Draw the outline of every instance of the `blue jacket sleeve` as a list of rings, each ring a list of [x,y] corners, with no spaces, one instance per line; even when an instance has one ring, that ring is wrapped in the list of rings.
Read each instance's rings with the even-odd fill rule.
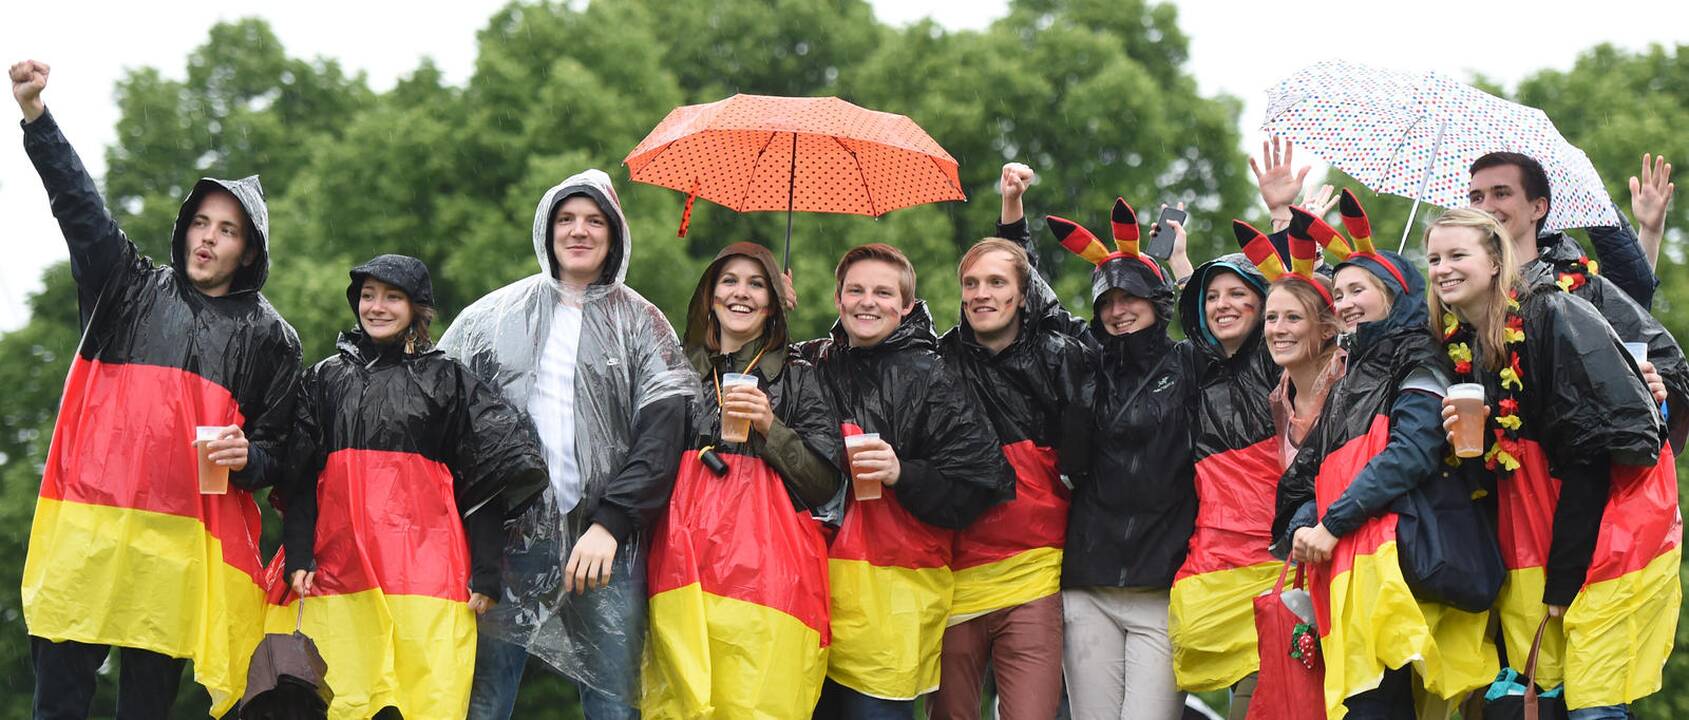
[[[1282,536],[1268,549],[1274,556],[1282,559],[1288,557],[1293,544],[1293,539],[1297,530],[1306,527],[1313,527],[1316,523],[1317,508],[1314,500],[1310,500],[1301,504],[1292,515]]]
[[[1645,309],[1651,309],[1652,298],[1659,282],[1640,246],[1637,236],[1622,210],[1615,204],[1614,209],[1620,224],[1615,227],[1592,227],[1587,230],[1600,265],[1600,273],[1610,279]]]
[[[1394,500],[1437,472],[1445,440],[1441,424],[1441,400],[1434,394],[1420,390],[1401,390],[1391,407],[1389,439],[1385,449],[1369,461],[1340,496],[1328,508],[1321,522],[1332,535],[1342,537],[1355,530],[1369,518],[1384,510]]]

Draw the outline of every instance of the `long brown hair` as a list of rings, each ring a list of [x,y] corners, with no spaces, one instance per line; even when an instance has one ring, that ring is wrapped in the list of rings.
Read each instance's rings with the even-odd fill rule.
[[[1272,283],[1268,290],[1268,297],[1276,293],[1283,292],[1290,294],[1302,307],[1307,316],[1313,320],[1315,331],[1315,343],[1309,353],[1309,359],[1317,361],[1320,368],[1328,363],[1337,346],[1336,340],[1342,329],[1341,322],[1333,309],[1315,287],[1316,282],[1329,294],[1332,288],[1331,281],[1322,275],[1307,277],[1287,273]],[[1262,316],[1265,317],[1265,305],[1263,301]]]
[[[706,313],[703,318],[705,330],[702,340],[706,350],[712,354],[721,352],[720,323],[713,310],[713,300],[715,288],[728,263],[734,258],[743,258],[755,264],[759,273],[766,275],[769,269],[761,259],[747,254],[722,255],[707,271]],[[788,341],[785,323],[781,321],[784,311],[783,299],[777,288],[780,277],[764,277],[769,299],[761,337],[765,347],[784,347]]]
[[[406,353],[426,352],[432,349],[434,345],[431,336],[431,324],[438,314],[433,306],[418,303],[411,299],[412,321],[405,334],[402,338],[405,344]]]
[[[1432,329],[1438,338],[1444,337],[1444,313],[1453,313],[1460,321],[1472,323],[1477,335],[1482,366],[1489,371],[1497,371],[1507,363],[1506,340],[1505,333],[1509,294],[1519,286],[1520,276],[1514,262],[1512,245],[1506,229],[1489,213],[1469,208],[1461,208],[1445,212],[1426,229],[1423,238],[1427,251],[1430,235],[1440,228],[1468,228],[1480,234],[1479,245],[1499,269],[1493,280],[1484,309],[1482,318],[1468,318],[1460,309],[1443,305],[1434,285],[1426,294],[1431,316]]]

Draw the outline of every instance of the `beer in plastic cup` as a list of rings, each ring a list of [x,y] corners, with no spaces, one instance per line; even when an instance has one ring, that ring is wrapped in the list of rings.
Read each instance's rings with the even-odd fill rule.
[[[1485,389],[1483,385],[1475,383],[1462,383],[1449,386],[1447,397],[1451,400],[1456,412],[1452,434],[1455,456],[1463,458],[1474,458],[1484,455],[1483,445],[1485,424]]]
[[[1639,367],[1644,363],[1648,362],[1648,354],[1649,350],[1648,343],[1644,342],[1625,342],[1624,345]]]
[[[195,444],[198,464],[198,475],[201,494],[227,494],[229,468],[218,464],[209,459],[210,450],[208,444],[218,439],[225,428],[224,426],[197,426]]]
[[[742,443],[748,440],[750,425],[750,418],[730,418],[723,407],[722,415],[721,436],[722,442],[735,443]],[[730,388],[742,386],[756,387],[758,383],[757,379],[753,374],[725,373],[720,380],[724,398],[730,392]]]
[[[880,499],[882,495],[882,482],[875,480],[863,480],[858,478],[856,459],[859,453],[876,448],[882,444],[877,433],[864,433],[844,437],[853,489],[854,497],[857,501]]]

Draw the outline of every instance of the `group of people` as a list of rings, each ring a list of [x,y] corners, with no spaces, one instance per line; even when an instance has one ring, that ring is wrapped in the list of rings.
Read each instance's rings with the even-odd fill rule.
[[[188,660],[219,717],[236,709],[262,632],[305,630],[326,659],[330,717],[510,718],[530,656],[577,683],[587,718],[911,718],[921,696],[931,717],[977,719],[988,674],[1003,718],[1179,718],[1186,692],[1230,689],[1232,718],[1245,717],[1260,661],[1252,604],[1295,564],[1309,577],[1329,718],[1437,717],[1469,695],[1507,694],[1538,644],[1535,682],[1585,718],[1626,717],[1625,704],[1656,690],[1677,627],[1680,527],[1673,456],[1689,428],[1689,362],[1648,310],[1669,185],[1668,166],[1645,164],[1632,204],[1641,228],[1591,229],[1602,270],[1566,235],[1540,232],[1552,198],[1544,170],[1528,156],[1493,152],[1472,165],[1472,206],[1439,216],[1422,238],[1427,268],[1377,246],[1359,200],[1326,187],[1305,197],[1288,146],[1266,145],[1256,172],[1274,224],[1268,233],[1234,221],[1240,250],[1193,267],[1179,221],[1155,226],[1174,237],[1169,258],[1150,256],[1135,211],[1122,199],[1110,212],[1112,247],[1072,220],[1047,218],[1053,237],[1092,265],[1089,317],[1067,312],[1042,276],[1023,204],[1032,170],[1006,164],[996,231],[967,250],[955,271],[963,299],[955,327],[938,337],[909,259],[886,243],[853,247],[836,263],[833,330],[806,343],[789,336],[795,289],[765,247],[728,245],[700,276],[679,337],[659,310],[624,283],[634,244],[611,178],[595,169],[567,178],[539,198],[530,234],[538,272],[473,302],[435,344],[430,271],[416,258],[384,254],[350,269],[346,296],[355,320],[332,356],[303,369],[298,337],[262,296],[270,228],[258,179],[199,181],[180,208],[168,266],[155,266],[126,239],[41,98],[50,69],[31,60],[10,67],[26,144],[68,243],[83,325],[47,460],[22,583],[39,718],[86,718],[109,648],[120,647],[119,717],[166,718]],[[1456,457],[1448,435],[1462,419],[1446,396],[1455,382],[1484,386],[1488,412],[1480,457]],[[1425,552],[1488,557],[1499,566],[1489,593],[1418,572]],[[258,489],[282,512],[283,547],[267,564],[259,555]],[[196,481],[198,453],[230,474],[222,494]],[[1458,547],[1424,542],[1437,526],[1480,528]]]

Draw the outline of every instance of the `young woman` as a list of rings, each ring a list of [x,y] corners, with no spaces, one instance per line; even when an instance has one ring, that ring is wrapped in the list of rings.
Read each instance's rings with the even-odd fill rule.
[[[1369,223],[1355,198],[1344,190],[1341,210],[1356,249],[1336,266],[1332,299],[1344,336],[1318,422],[1279,484],[1275,534],[1294,560],[1308,564],[1326,671],[1326,708],[1329,718],[1413,718],[1415,671],[1421,686],[1443,700],[1456,700],[1494,677],[1493,652],[1482,643],[1487,613],[1465,613],[1442,604],[1416,601],[1399,566],[1394,501],[1439,473],[1446,450],[1439,425],[1440,397],[1448,382],[1447,365],[1425,328],[1424,281],[1404,257],[1373,249]],[[1290,242],[1315,247],[1314,236],[1339,237],[1324,221],[1297,210]]]
[[[1091,322],[1066,315],[1066,321],[1098,356],[1083,414],[1063,434],[1088,439],[1083,453],[1063,455],[1064,470],[1073,486],[1061,576],[1065,642],[1063,663],[1072,716],[1080,720],[1128,716],[1169,720],[1183,716],[1184,696],[1172,673],[1172,648],[1167,626],[1169,594],[1175,573],[1183,562],[1197,512],[1191,455],[1192,347],[1169,338],[1175,290],[1170,273],[1138,249],[1136,216],[1123,201],[1117,201],[1113,214],[1116,250],[1112,253],[1084,228],[1058,217],[1048,223],[1064,246],[1093,262]],[[1176,224],[1172,266],[1188,268],[1183,228]],[[998,228],[1006,237],[1025,230],[1022,223]],[[1049,292],[1033,273],[1037,295]]]
[[[1174,648],[1174,669],[1180,688],[1191,691],[1233,688],[1232,718],[1244,718],[1258,662],[1252,599],[1272,586],[1281,564],[1268,553],[1274,494],[1282,467],[1269,396],[1281,377],[1263,343],[1262,314],[1268,282],[1243,253],[1233,253],[1197,267],[1178,299],[1179,315],[1190,349],[1192,381],[1196,392],[1193,452],[1198,511],[1185,561],[1176,574],[1170,596],[1169,629]]]
[[[340,335],[337,354],[310,367],[302,381],[282,494],[284,547],[269,567],[271,631],[292,632],[297,608],[283,607],[291,589],[294,603],[308,597],[303,614],[304,632],[314,638],[328,666],[327,684],[335,691],[330,718],[361,718],[396,711],[406,717],[461,717],[466,713],[476,645],[476,614],[488,610],[499,596],[503,523],[543,490],[548,482],[542,454],[519,415],[461,365],[433,347],[428,331],[434,312],[429,272],[418,259],[385,254],[351,270],[347,296],[359,326]]]
[[[1496,494],[1498,539],[1509,577],[1497,602],[1508,668],[1521,671],[1538,627],[1547,620],[1536,683],[1547,690],[1563,683],[1573,718],[1625,717],[1624,705],[1659,689],[1664,662],[1672,646],[1681,597],[1678,575],[1681,537],[1675,470],[1657,407],[1617,338],[1592,306],[1549,281],[1521,287],[1505,229],[1483,211],[1455,210],[1442,215],[1426,232],[1433,327],[1455,367],[1455,381],[1484,383],[1489,399],[1484,458],[1464,461],[1484,463]],[[1447,425],[1452,425],[1452,407],[1444,410]]]
[[[829,638],[827,551],[819,523],[807,511],[827,503],[842,485],[836,459],[843,456],[839,424],[812,366],[789,353],[786,317],[774,256],[759,244],[737,243],[722,250],[701,277],[690,304],[684,346],[703,386],[692,416],[689,449],[682,461],[666,514],[655,529],[648,571],[650,632],[642,705],[645,718],[804,717],[814,708],[826,673]],[[737,421],[750,426],[745,442],[725,442],[723,426]],[[736,373],[754,376],[755,386],[722,383],[723,376]]]
[[[1322,276],[1289,274],[1275,281],[1269,289],[1264,313],[1264,334],[1268,352],[1283,373],[1269,400],[1279,441],[1278,449],[1281,467],[1289,467],[1318,417],[1333,383],[1342,376],[1344,352],[1336,344],[1339,322],[1332,305],[1331,282]]]

